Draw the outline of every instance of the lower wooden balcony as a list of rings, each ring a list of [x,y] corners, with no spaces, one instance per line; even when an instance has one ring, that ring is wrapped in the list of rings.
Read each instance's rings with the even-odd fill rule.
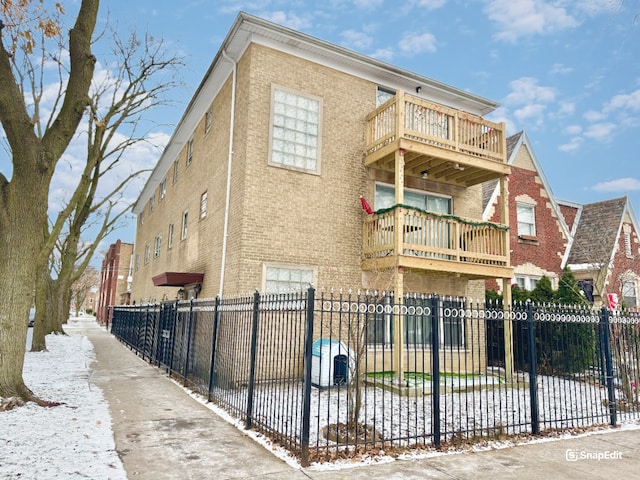
[[[397,206],[390,209],[369,215],[365,218],[364,227],[363,270],[381,270],[396,267],[403,267],[440,276],[455,276],[473,278],[511,278],[513,273],[509,260],[508,241],[508,227],[493,223],[463,219],[455,216],[431,213],[403,206]],[[400,226],[401,234],[396,233],[396,226]]]

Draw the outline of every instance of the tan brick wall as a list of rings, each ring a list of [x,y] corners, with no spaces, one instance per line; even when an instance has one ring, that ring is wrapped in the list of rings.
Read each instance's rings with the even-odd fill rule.
[[[373,200],[376,180],[393,184],[393,173],[365,169],[363,160],[364,150],[365,116],[375,108],[377,84],[263,46],[251,44],[238,64],[232,175],[224,294],[238,294],[264,288],[263,270],[265,263],[316,267],[319,287],[389,289],[392,284],[392,272],[361,272],[363,214],[360,207],[359,194]],[[194,133],[194,153],[191,166],[186,165],[186,144],[179,155],[179,179],[174,185],[172,166],[167,173],[166,197],[160,201],[157,190],[154,212],[145,207],[145,224],[138,225],[135,253],[139,258],[139,267],[134,273],[132,300],[174,299],[177,287],[155,288],[150,278],[165,271],[205,272],[201,298],[214,297],[219,291],[229,135],[231,84],[230,77],[213,102],[213,128],[206,134],[203,117]],[[268,165],[272,91],[273,85],[322,99],[321,167],[319,175]],[[466,189],[408,177],[406,186],[452,196],[454,214],[470,218],[482,218],[480,187]],[[468,295],[467,280],[451,278],[436,278],[420,273],[406,272],[406,291],[434,292],[450,295]],[[180,239],[182,212],[189,210],[188,236],[184,241]],[[199,220],[200,196],[206,190],[208,195],[207,217]],[[154,239],[162,233],[161,255],[154,259]],[[174,223],[173,249],[167,249],[169,223]],[[151,260],[145,266],[144,253],[148,243],[151,250]]]

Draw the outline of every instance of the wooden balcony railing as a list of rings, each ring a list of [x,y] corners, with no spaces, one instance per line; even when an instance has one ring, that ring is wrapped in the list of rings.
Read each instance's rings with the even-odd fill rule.
[[[399,91],[396,95],[367,116],[366,149],[366,156],[374,155],[377,151],[399,139],[406,139],[440,148],[445,150],[496,161],[502,163],[506,162],[504,125],[486,120],[479,116],[459,110],[445,107]]]
[[[364,223],[364,260],[377,259],[400,255],[421,258],[445,260],[470,264],[505,267],[509,266],[507,247],[508,228],[498,224],[461,219],[455,216],[430,213],[403,206],[396,207],[366,216]],[[404,234],[396,237],[401,240],[396,244],[395,227],[398,217],[403,225]]]

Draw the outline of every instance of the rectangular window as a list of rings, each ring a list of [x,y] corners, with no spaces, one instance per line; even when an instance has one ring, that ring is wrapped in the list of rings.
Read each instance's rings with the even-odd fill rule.
[[[156,258],[160,256],[161,250],[162,234],[158,234],[155,238],[154,247],[154,258]]]
[[[404,189],[404,204],[424,211],[445,214],[452,214],[452,199],[449,197],[442,196],[420,191]],[[395,205],[395,187],[381,184],[376,184],[375,199],[375,206],[376,210],[389,208]]]
[[[167,246],[168,249],[171,249],[173,245],[174,228],[174,224],[172,223],[170,224],[169,225],[169,229],[168,233]]]
[[[154,211],[155,207],[155,193],[149,200],[149,212],[150,214]]]
[[[143,225],[145,220],[145,214],[144,210],[139,213],[139,221],[140,225]]]
[[[287,293],[305,291],[311,286],[315,285],[316,271],[313,267],[297,267],[265,266],[265,293]]]
[[[322,102],[318,97],[304,96],[285,90],[274,88],[272,94],[271,142],[270,155],[270,164],[319,174],[320,164],[321,112]]]
[[[151,245],[149,244],[148,243],[145,247],[144,259],[144,263],[147,264],[149,263],[150,259]]]
[[[159,186],[159,197],[160,201],[164,199],[166,195],[166,176],[161,182]]]
[[[637,301],[637,285],[635,281],[624,281],[622,284],[622,292],[623,302],[626,307],[634,307],[638,306]]]
[[[409,297],[404,300],[408,311],[404,316],[405,329],[404,334],[404,340],[407,345],[414,345],[429,346],[433,343],[432,326],[431,300],[427,298],[413,298]],[[465,347],[465,331],[464,303],[457,299],[443,301],[439,316],[439,345],[450,347]],[[392,346],[394,339],[394,333],[393,329],[395,313],[389,308],[382,309],[376,308],[367,327],[367,344],[386,347]],[[391,297],[385,297],[383,301],[385,305],[390,305]]]
[[[182,220],[181,235],[181,239],[183,240],[187,237],[188,217],[188,211],[184,211],[183,213]]]
[[[200,217],[201,219],[205,217],[206,217],[207,209],[207,193],[206,191],[201,195],[200,210]]]
[[[530,291],[534,290],[537,283],[540,279],[539,277],[521,276],[515,276],[516,284],[520,289]]]
[[[535,221],[535,207],[532,205],[520,203],[517,203],[516,208],[517,212],[518,232],[518,236],[529,236],[534,237],[536,236]]]
[[[135,258],[135,271],[138,271],[140,264],[140,257],[139,253],[136,253]]]
[[[193,147],[194,139],[192,138],[188,141],[187,148],[187,159],[186,163],[188,167],[191,163],[193,158]]]
[[[212,125],[212,111],[210,110],[208,110],[205,115],[205,133],[206,133],[211,129]]]

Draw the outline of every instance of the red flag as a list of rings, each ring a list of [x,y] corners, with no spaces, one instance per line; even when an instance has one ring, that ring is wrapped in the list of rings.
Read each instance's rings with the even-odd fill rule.
[[[363,196],[360,196],[361,204],[363,210],[368,214],[373,214],[373,210],[367,201]]]

